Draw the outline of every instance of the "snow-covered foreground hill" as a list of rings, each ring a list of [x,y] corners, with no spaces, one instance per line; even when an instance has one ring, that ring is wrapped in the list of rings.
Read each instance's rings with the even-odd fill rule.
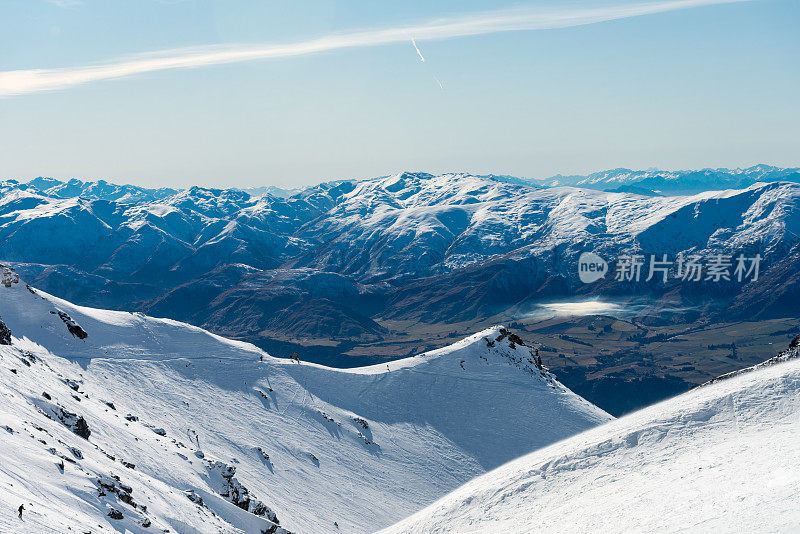
[[[384,533],[499,532],[507,533],[554,532],[798,532],[800,528],[800,350],[796,347],[750,372],[738,373],[535,452],[507,464],[467,484],[422,511],[388,529]]]
[[[135,314],[78,307],[18,282],[15,273],[4,268],[0,294],[0,532],[209,532],[371,532],[402,519],[472,478],[515,457],[612,419],[604,412],[566,389],[534,361],[532,350],[502,328],[488,329],[446,348],[380,366],[343,370],[273,358],[251,345],[224,339],[187,324]],[[22,520],[15,512],[23,504]]]

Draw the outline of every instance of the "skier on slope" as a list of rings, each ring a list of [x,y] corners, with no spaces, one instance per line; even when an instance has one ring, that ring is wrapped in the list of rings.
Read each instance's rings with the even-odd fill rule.
[[[21,504],[18,509],[19,519],[23,519],[22,518],[24,508],[24,504]]]

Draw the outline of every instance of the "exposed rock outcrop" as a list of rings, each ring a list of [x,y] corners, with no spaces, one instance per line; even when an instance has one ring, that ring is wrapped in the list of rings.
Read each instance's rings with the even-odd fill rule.
[[[81,437],[88,440],[91,433],[88,424],[83,417],[59,407],[55,414],[59,421],[72,431],[72,432]]]
[[[65,324],[72,335],[80,339],[84,339],[88,337],[87,332],[79,325],[67,314],[62,311],[58,310],[56,311],[51,311],[50,314],[57,314]]]
[[[217,478],[217,492],[238,507],[255,515],[264,517],[279,526],[279,521],[276,514],[267,506],[262,502],[251,497],[248,489],[235,478],[236,467],[228,465],[218,461],[209,464],[208,469],[213,478]]]
[[[5,324],[0,317],[0,345],[11,345],[11,332],[9,328]]]

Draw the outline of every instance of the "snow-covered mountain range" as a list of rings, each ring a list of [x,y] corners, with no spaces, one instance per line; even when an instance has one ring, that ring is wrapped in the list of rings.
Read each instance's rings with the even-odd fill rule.
[[[685,195],[714,190],[733,189],[743,189],[760,182],[788,181],[793,182],[800,182],[800,168],[781,168],[762,164],[742,169],[729,169],[725,168],[675,171],[665,171],[657,169],[633,170],[624,168],[602,171],[586,175],[555,176],[544,180],[530,182],[548,186],[562,186],[566,185],[584,188],[630,192],[652,195]]]
[[[795,340],[793,348],[757,367],[720,380],[526,455],[470,482],[424,510],[382,532],[388,533],[427,533],[642,532],[793,532],[800,529],[800,509],[796,505],[800,492],[800,339]]]
[[[566,389],[536,358],[535,349],[501,326],[485,330],[443,349],[376,366],[345,370],[274,358],[250,344],[227,340],[188,324],[131,313],[80,307],[26,285],[12,269],[0,267],[0,476],[0,532],[157,532],[200,533],[371,532],[398,521],[472,478],[526,452],[553,443],[612,419],[608,414]],[[11,512],[24,505],[21,519]]]
[[[412,173],[359,181],[338,181],[307,188],[290,195],[253,197],[237,189],[150,190],[132,186],[37,179],[27,184],[0,182],[0,259],[14,264],[33,285],[74,302],[111,309],[130,309],[186,321],[223,334],[254,341],[276,335],[315,338],[377,338],[384,334],[383,320],[406,320],[443,323],[512,317],[539,301],[593,295],[668,297],[674,307],[699,309],[702,315],[724,310],[726,318],[790,316],[797,311],[793,303],[800,294],[800,185],[791,181],[752,182],[756,180],[795,180],[796,169],[757,168],[720,172],[744,188],[663,197],[562,186],[541,187],[507,177]],[[578,279],[577,258],[588,249],[610,259],[628,253],[683,255],[759,254],[764,258],[758,283],[619,284],[609,278],[587,286]],[[616,182],[631,183],[633,173],[607,173]],[[600,188],[606,178],[572,181]],[[707,188],[735,183],[709,179]],[[679,173],[668,179],[682,183],[689,179]]]

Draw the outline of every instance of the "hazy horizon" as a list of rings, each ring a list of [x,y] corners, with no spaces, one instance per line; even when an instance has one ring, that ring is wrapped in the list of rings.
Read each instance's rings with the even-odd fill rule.
[[[85,182],[93,182],[104,181],[111,184],[120,185],[130,185],[148,188],[160,188],[185,189],[196,186],[200,187],[218,189],[232,188],[246,190],[272,187],[289,190],[313,186],[325,183],[339,181],[362,181],[396,175],[402,173],[426,173],[434,175],[451,174],[464,174],[474,176],[506,176],[519,179],[535,181],[545,181],[559,177],[581,176],[623,169],[633,172],[647,171],[668,172],[715,170],[728,170],[745,169],[763,165],[776,168],[795,169],[800,169],[800,164],[784,166],[761,162],[741,167],[707,167],[691,169],[677,168],[671,169],[651,167],[638,169],[619,167],[603,169],[598,169],[582,173],[557,173],[546,176],[523,176],[494,173],[479,173],[461,170],[453,170],[434,173],[427,170],[416,170],[404,169],[377,175],[324,178],[313,180],[306,184],[294,185],[275,183],[259,183],[244,185],[232,183],[220,184],[207,184],[191,183],[180,185],[163,184],[159,185],[146,185],[134,182],[116,180],[111,177],[101,177],[90,179],[74,176],[61,177],[57,176],[9,177],[0,177],[0,181],[9,180],[15,180],[21,183],[28,183],[39,178],[52,179],[64,182],[75,179]]]

